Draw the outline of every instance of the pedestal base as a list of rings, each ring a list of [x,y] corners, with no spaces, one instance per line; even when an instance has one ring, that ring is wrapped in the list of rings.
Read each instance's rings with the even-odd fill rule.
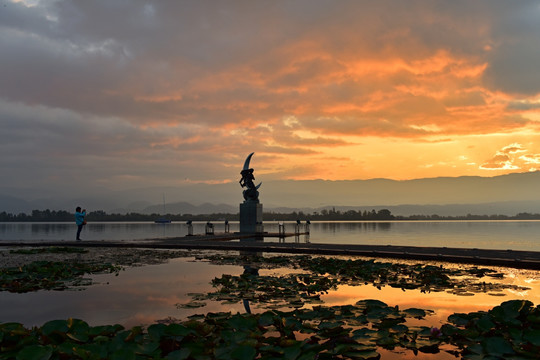
[[[240,204],[240,233],[263,233],[263,208],[262,204],[257,202],[251,201],[246,201]]]

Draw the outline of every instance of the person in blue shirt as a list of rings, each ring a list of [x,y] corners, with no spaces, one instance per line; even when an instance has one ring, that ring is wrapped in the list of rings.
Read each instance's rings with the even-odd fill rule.
[[[86,208],[81,211],[81,207],[77,207],[76,209],[75,216],[75,221],[78,228],[77,231],[76,240],[80,241],[81,240],[80,235],[84,225],[86,224],[85,218],[86,214]]]

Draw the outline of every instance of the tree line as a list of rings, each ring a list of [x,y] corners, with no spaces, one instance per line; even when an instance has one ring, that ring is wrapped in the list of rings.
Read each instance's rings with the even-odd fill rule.
[[[268,221],[274,220],[279,221],[294,221],[298,220],[305,221],[352,221],[357,220],[373,221],[396,220],[540,220],[540,214],[536,213],[532,214],[527,212],[519,213],[513,216],[501,215],[480,215],[468,214],[464,216],[419,215],[403,216],[394,216],[388,209],[374,210],[353,210],[341,211],[334,208],[328,210],[324,209],[319,212],[305,213],[301,211],[288,213],[264,212],[264,219]],[[201,214],[142,214],[134,212],[124,214],[114,213],[109,214],[101,210],[88,212],[87,221],[153,221],[163,217],[173,221],[220,221],[224,220],[239,221],[239,214],[223,213]],[[24,213],[14,214],[0,211],[0,222],[67,222],[74,221],[74,213],[63,210],[48,210],[34,210],[29,214]]]

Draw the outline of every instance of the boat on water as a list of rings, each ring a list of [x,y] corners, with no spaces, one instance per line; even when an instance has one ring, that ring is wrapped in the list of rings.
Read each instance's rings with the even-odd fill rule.
[[[160,218],[154,221],[156,223],[162,224],[166,224],[171,223],[171,220],[169,219],[164,218]],[[163,211],[164,215],[166,213],[165,208],[165,202],[164,193],[163,196]]]
[[[155,223],[164,224],[171,223],[171,220],[163,218],[159,218],[161,219],[158,219],[154,221]]]

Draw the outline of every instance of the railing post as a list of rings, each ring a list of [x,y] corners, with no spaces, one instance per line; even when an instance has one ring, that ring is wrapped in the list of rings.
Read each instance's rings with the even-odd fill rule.
[[[193,227],[192,220],[188,220],[186,223],[188,226],[188,231],[187,236],[193,236]]]
[[[279,222],[278,225],[278,233],[280,237],[284,237],[285,235],[285,226],[283,222]]]
[[[209,220],[206,224],[205,231],[206,235],[214,235],[214,226]]]
[[[295,235],[299,235],[300,233],[300,229],[301,221],[299,220],[297,220],[295,227]]]
[[[256,233],[261,234],[264,232],[264,227],[262,222],[257,222],[256,225]]]

